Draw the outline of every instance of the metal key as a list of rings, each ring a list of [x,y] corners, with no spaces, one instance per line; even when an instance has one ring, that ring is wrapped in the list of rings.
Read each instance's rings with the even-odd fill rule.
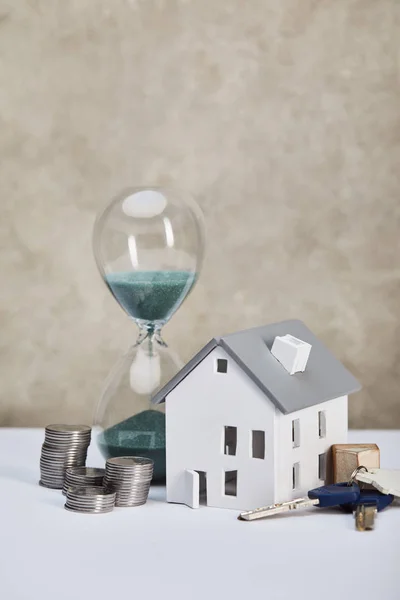
[[[380,492],[384,494],[392,494],[397,497],[400,497],[400,470],[395,470],[375,468],[358,467],[355,471],[353,478],[360,482],[370,484]]]
[[[300,498],[285,502],[263,507],[240,513],[238,519],[249,521],[265,518],[279,513],[314,506],[321,507],[350,506],[355,505],[360,497],[360,489],[358,485],[354,483],[349,485],[347,482],[324,486],[308,491],[308,497]]]

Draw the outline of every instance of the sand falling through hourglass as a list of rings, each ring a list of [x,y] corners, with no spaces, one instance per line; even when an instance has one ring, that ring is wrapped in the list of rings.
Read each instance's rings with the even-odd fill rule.
[[[138,337],[135,343],[113,368],[106,381],[95,415],[98,445],[104,457],[136,455],[152,458],[155,464],[154,479],[165,478],[165,421],[164,406],[151,403],[153,395],[173,377],[182,366],[178,357],[162,339],[161,329],[177,310],[193,288],[198,278],[202,262],[204,245],[204,229],[201,211],[193,199],[181,191],[155,187],[131,189],[112,201],[95,222],[93,239],[94,253],[99,270],[113,296],[138,327]]]

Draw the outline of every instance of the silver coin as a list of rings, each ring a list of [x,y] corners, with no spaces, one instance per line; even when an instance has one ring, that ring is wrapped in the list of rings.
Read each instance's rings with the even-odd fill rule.
[[[96,478],[84,478],[80,479],[71,477],[67,475],[68,468],[65,474],[65,478],[67,483],[72,486],[75,482],[76,483],[78,487],[83,485],[87,487],[88,485],[89,487],[92,482],[95,486],[95,487],[104,485],[103,484],[103,479],[102,477]]]
[[[84,484],[77,484],[76,482],[72,483],[70,483],[66,481],[64,481],[64,483],[62,493],[65,495],[67,495],[67,490],[72,487],[86,487],[86,485]],[[92,482],[90,484],[91,487],[102,487],[102,483],[96,484]]]
[[[117,497],[115,501],[115,506],[128,506],[139,505],[143,504],[147,502],[147,496],[139,498],[121,498]]]
[[[93,503],[98,502],[104,502],[113,501],[116,495],[115,492],[108,490],[104,490],[104,488],[91,486],[91,488],[81,487],[68,487],[67,494],[68,499],[72,501],[83,502],[89,502]],[[89,492],[86,496],[85,494],[88,490]],[[81,494],[78,492],[82,492]]]
[[[60,461],[67,459],[68,460],[73,460],[77,458],[87,457],[87,449],[77,452],[52,453],[45,452],[41,454],[40,458],[45,460]]]
[[[116,493],[118,497],[131,497],[144,496],[148,495],[149,489],[150,488],[146,488],[142,489],[139,489],[127,491],[118,490],[114,490]]]
[[[122,463],[118,464],[110,461],[113,460],[118,460],[116,459],[108,459],[106,462],[106,468],[116,469],[120,470],[151,469],[154,467],[153,463],[144,464],[138,463]],[[135,457],[131,457],[132,461],[136,458]]]
[[[126,491],[135,490],[146,489],[150,487],[150,482],[146,482],[128,485],[118,484],[106,481],[103,481],[103,486],[106,488],[112,489],[120,491]]]
[[[147,501],[147,497],[145,500],[137,502],[124,502],[116,500],[115,507],[121,508],[126,507],[135,507],[144,505]]]
[[[134,481],[124,480],[113,480],[105,477],[102,484],[106,487],[114,487],[124,489],[124,488],[128,489],[132,487],[140,487],[151,484],[151,479],[141,479],[143,480],[138,479]]]
[[[103,487],[103,480],[77,481],[73,480],[73,481],[66,478],[65,479],[65,485],[69,487]]]
[[[67,462],[73,462],[77,460],[78,460],[86,459],[87,456],[85,452],[85,454],[69,455],[55,457],[47,456],[41,456],[39,460],[45,464],[47,463],[54,464],[64,464]]]
[[[75,506],[79,506],[88,508],[93,507],[111,506],[115,503],[115,499],[114,498],[110,500],[104,501],[80,501],[70,497],[68,494],[67,497],[66,501],[68,505]]]
[[[46,450],[54,452],[64,452],[69,450],[74,451],[82,451],[88,448],[90,444],[90,440],[84,443],[80,442],[76,442],[68,441],[64,443],[57,443],[51,440],[45,439],[43,445]]]
[[[82,476],[86,478],[93,477],[95,478],[104,477],[105,473],[105,469],[99,468],[89,467],[81,467],[73,468],[69,469],[67,473],[70,476]]]
[[[47,462],[51,461],[56,462],[62,462],[66,460],[72,460],[72,461],[77,459],[86,458],[87,456],[86,450],[85,452],[81,453],[72,454],[66,453],[62,455],[41,454],[40,459]]]
[[[72,488],[71,493],[76,495],[85,497],[86,496],[90,497],[91,496],[104,496],[108,497],[114,495],[110,492],[101,488],[95,487],[88,487],[82,488],[76,487],[78,488]]]
[[[71,466],[77,466],[82,465],[82,467],[85,463],[85,459],[81,461],[73,461],[73,463],[72,464],[68,462],[67,463],[57,464],[52,464],[46,465],[42,463],[40,465],[41,470],[48,471],[54,471],[61,472],[65,473],[66,469]]]
[[[103,478],[95,479],[81,480],[71,479],[66,476],[65,479],[66,484],[72,487],[76,486],[77,487],[91,487],[89,486],[98,487],[103,487]]]
[[[150,487],[151,483],[150,481],[139,482],[131,483],[133,482],[128,483],[124,483],[110,482],[106,479],[103,483],[104,487],[112,487],[116,489],[123,490],[138,489],[143,488]]]
[[[122,502],[129,503],[143,501],[147,500],[148,496],[147,492],[146,494],[124,495],[117,494],[115,502],[118,503]]]
[[[149,477],[143,478],[127,479],[129,478],[123,479],[111,478],[106,475],[104,478],[104,482],[109,482],[110,484],[121,485],[132,485],[146,483],[150,483],[152,478]]]
[[[83,425],[79,424],[78,425],[60,424],[50,424],[45,427],[45,432],[53,432],[58,434],[83,433],[91,433],[91,427],[87,425]]]
[[[111,481],[119,481],[123,482],[128,481],[144,481],[148,480],[150,481],[152,479],[153,475],[152,473],[144,474],[135,474],[131,475],[115,474],[107,472],[106,473],[105,478],[109,479]]]
[[[76,457],[74,456],[70,457],[66,456],[61,458],[60,457],[56,458],[44,457],[42,456],[39,461],[45,465],[47,464],[51,465],[55,464],[56,465],[63,465],[70,462],[73,463],[77,461],[86,460],[86,455],[77,455]],[[74,466],[72,463],[71,467]]]
[[[132,498],[145,497],[148,495],[149,489],[145,489],[143,490],[133,490],[129,492],[123,492],[119,490],[115,490],[116,492],[116,496],[119,498]]]
[[[87,499],[72,497],[67,491],[67,503],[76,506],[99,506],[112,505],[115,501],[115,497],[103,499],[98,498],[96,499],[90,498],[92,499]]]
[[[107,508],[111,508],[115,505],[115,501],[111,502],[101,503],[82,503],[74,502],[67,498],[66,503],[69,507],[73,508],[91,510],[102,509]]]
[[[57,449],[61,449],[62,450],[68,447],[75,448],[87,448],[90,444],[91,440],[90,438],[86,439],[72,439],[58,440],[46,437],[43,442],[46,447]]]
[[[55,456],[51,457],[53,456],[41,455],[40,460],[46,463],[51,462],[56,464],[59,463],[64,463],[67,461],[71,461],[83,459],[86,459],[87,455],[86,453],[82,454],[73,455]]]
[[[142,472],[149,471],[153,470],[153,465],[119,465],[111,464],[107,462],[106,465],[106,470],[112,471],[125,472],[136,472],[134,471]]]
[[[153,466],[155,462],[148,458],[142,457],[136,457],[128,456],[126,457],[116,457],[107,459],[106,464],[110,465],[129,466]]]
[[[91,438],[91,432],[86,433],[74,432],[57,433],[55,432],[45,431],[45,438],[52,439],[56,440],[61,442],[65,440],[85,440]]]
[[[150,478],[154,475],[152,471],[148,472],[137,472],[137,471],[129,473],[117,472],[113,472],[107,469],[106,468],[106,472],[105,476],[114,479],[131,480],[129,479],[142,478],[140,479],[146,478]]]
[[[68,456],[73,456],[83,454],[81,455],[86,454],[88,449],[85,447],[86,448],[73,449],[69,447],[64,450],[50,450],[46,448],[42,448],[41,454],[42,456],[55,457],[53,458]]]
[[[141,480],[150,479],[154,476],[152,472],[138,473],[139,472],[129,473],[116,473],[106,470],[105,478],[106,477],[112,480],[130,481],[131,480]]]
[[[69,507],[66,502],[64,506],[65,509],[71,512],[86,514],[103,514],[111,512],[114,508],[114,505],[110,507],[99,509],[89,510],[73,508]]]

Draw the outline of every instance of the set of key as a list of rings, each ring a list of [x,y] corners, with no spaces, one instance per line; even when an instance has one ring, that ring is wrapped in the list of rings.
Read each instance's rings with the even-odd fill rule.
[[[394,496],[400,497],[400,471],[377,469],[371,469],[361,466],[354,470],[349,482],[333,484],[319,487],[308,492],[308,497],[295,499],[290,501],[259,508],[241,513],[239,519],[249,521],[266,518],[283,512],[316,506],[317,507],[339,507],[355,513],[356,527],[358,531],[373,530],[376,513],[390,505],[394,501]],[[363,482],[372,485],[374,489],[363,489]]]

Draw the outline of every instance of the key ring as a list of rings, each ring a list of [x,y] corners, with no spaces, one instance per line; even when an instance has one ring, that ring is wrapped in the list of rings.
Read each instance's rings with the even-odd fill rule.
[[[348,482],[347,485],[350,486],[355,482],[356,476],[358,473],[359,472],[363,470],[363,471],[368,472],[368,469],[364,466],[357,466],[352,473]]]

